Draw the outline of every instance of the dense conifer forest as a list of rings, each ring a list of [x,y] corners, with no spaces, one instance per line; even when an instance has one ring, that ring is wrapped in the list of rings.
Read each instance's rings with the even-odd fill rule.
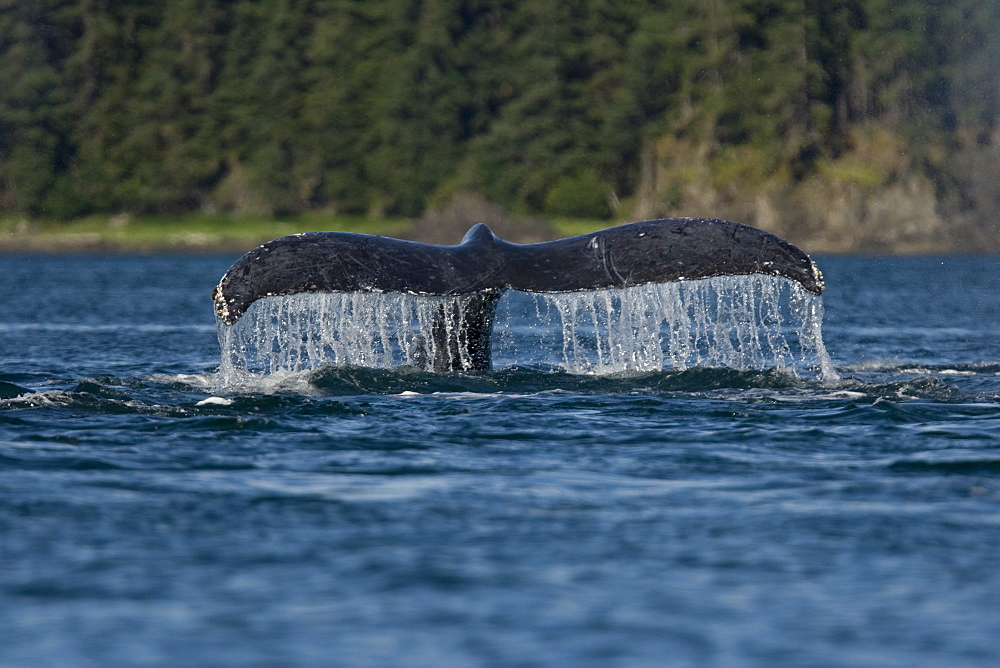
[[[996,247],[995,217],[1000,210],[1000,3],[967,0],[180,0],[0,0],[0,215],[68,219],[94,214],[171,215],[193,212],[280,216],[309,212],[415,216],[469,192],[523,215],[625,219],[670,215],[718,215],[740,220],[829,249],[912,249]]]

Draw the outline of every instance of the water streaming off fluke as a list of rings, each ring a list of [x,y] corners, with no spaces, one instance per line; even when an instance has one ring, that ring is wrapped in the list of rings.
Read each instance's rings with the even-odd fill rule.
[[[501,298],[492,332],[492,367],[531,366],[582,374],[603,374],[706,367],[749,369],[779,368],[822,378],[836,377],[821,336],[822,300],[787,279],[761,275],[716,277],[702,280],[652,284],[621,289],[536,294],[509,291]],[[219,325],[223,381],[236,383],[243,374],[295,373],[331,365],[383,368],[402,366],[433,369],[433,360],[445,359],[453,368],[473,368],[468,341],[460,324],[475,295],[435,296],[364,292],[298,294],[257,300],[235,326]]]

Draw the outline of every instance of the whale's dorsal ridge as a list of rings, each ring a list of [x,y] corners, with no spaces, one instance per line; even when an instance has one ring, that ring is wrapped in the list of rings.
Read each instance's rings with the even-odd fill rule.
[[[460,245],[476,245],[491,244],[495,242],[498,238],[489,227],[484,223],[474,223],[463,236]]]

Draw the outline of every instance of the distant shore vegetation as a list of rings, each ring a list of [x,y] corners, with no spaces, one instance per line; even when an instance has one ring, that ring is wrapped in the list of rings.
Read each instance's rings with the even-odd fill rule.
[[[80,243],[163,244],[188,234],[235,246],[277,230],[340,229],[441,238],[483,213],[510,220],[508,237],[527,239],[646,218],[677,215],[725,217],[768,229],[813,251],[1000,250],[996,223],[1000,205],[1000,4],[978,0],[820,0],[678,0],[674,2],[598,0],[264,0],[97,3],[86,0],[38,0],[0,5],[0,247],[78,233]]]

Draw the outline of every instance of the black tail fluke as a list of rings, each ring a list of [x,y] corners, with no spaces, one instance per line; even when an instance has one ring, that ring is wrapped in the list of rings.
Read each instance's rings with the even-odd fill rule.
[[[507,287],[534,292],[567,292],[606,288],[621,288],[645,284],[691,280],[723,275],[765,274],[782,276],[797,282],[808,291],[818,295],[823,289],[821,274],[808,256],[795,246],[769,233],[742,224],[716,219],[678,218],[639,222],[611,228],[591,234],[537,244],[520,246],[504,243]]]
[[[273,240],[247,253],[230,268],[214,291],[217,315],[227,324],[232,326],[253,302],[264,297],[310,292],[391,292],[434,295],[458,295],[490,290],[514,289],[532,292],[568,292],[697,279],[723,275],[765,274],[787,277],[815,295],[823,291],[822,276],[810,258],[797,247],[769,233],[741,224],[717,219],[677,218],[638,222],[561,240],[527,245],[509,243],[494,236],[484,224],[472,227],[458,246],[441,246],[354,233],[322,232],[299,234]]]
[[[786,277],[816,295],[823,291],[822,276],[810,258],[797,247],[769,233],[737,223],[717,219],[679,218],[639,222],[562,240],[526,245],[514,244],[499,239],[483,224],[473,226],[459,245],[441,246],[354,233],[322,232],[299,234],[273,240],[247,253],[230,268],[213,292],[218,317],[227,325],[233,325],[256,300],[266,297],[313,292],[390,292],[422,295],[471,296],[459,311],[444,306],[432,329],[437,359],[429,361],[428,368],[438,371],[453,369],[480,370],[490,369],[490,339],[497,302],[505,288],[531,292],[571,292],[700,279],[724,275],[764,274]]]

